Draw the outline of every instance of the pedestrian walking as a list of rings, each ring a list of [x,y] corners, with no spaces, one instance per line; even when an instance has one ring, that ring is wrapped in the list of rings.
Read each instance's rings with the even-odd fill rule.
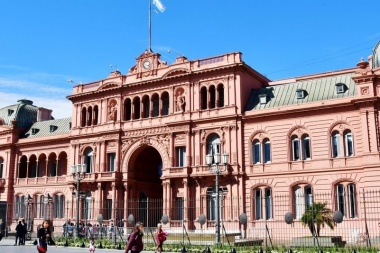
[[[168,233],[162,230],[162,224],[160,223],[158,223],[156,232],[155,232],[156,250],[157,251],[160,253],[162,253],[163,249],[163,242],[166,241]]]
[[[143,223],[139,222],[137,222],[135,226],[134,231],[130,234],[125,251],[125,253],[129,253],[130,250],[131,252],[132,253],[140,253],[143,249],[143,240],[142,240],[144,235],[143,230]]]
[[[27,222],[26,224],[25,219],[22,219],[22,224],[24,229],[23,230],[22,243],[20,244],[25,245],[27,232]]]
[[[24,226],[23,226],[21,221],[19,221],[15,229],[16,233],[15,242],[14,246],[20,245],[22,242],[23,233],[24,229]]]
[[[37,249],[39,253],[43,253],[47,252],[47,246],[49,242],[49,245],[56,245],[51,236],[51,234],[48,220],[44,220],[41,227],[38,231],[37,234],[38,240]]]

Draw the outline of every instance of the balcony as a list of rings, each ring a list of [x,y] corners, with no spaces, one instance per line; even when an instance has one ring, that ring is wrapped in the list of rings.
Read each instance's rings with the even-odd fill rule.
[[[63,175],[65,176],[45,177],[47,176],[42,177],[28,178],[16,178],[16,180],[15,184],[18,185],[35,185],[54,184],[66,184],[66,180],[67,176]]]

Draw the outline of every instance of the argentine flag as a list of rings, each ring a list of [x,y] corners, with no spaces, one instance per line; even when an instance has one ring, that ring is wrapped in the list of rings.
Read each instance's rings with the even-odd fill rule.
[[[166,8],[162,3],[160,0],[153,0],[153,3],[157,8],[160,12],[164,12]]]

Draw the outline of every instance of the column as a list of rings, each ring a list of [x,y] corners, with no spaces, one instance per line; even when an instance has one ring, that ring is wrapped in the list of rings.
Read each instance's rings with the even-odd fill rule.
[[[102,203],[103,201],[102,194],[103,196],[102,191],[102,183],[98,183],[97,186],[97,196],[96,198],[98,202],[97,204],[98,214],[103,214],[103,218],[105,217],[102,209]]]

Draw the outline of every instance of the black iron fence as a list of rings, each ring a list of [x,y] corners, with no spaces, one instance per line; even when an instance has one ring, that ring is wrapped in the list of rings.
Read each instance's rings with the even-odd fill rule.
[[[273,195],[270,188],[264,188],[254,191],[250,197],[244,198],[238,198],[230,197],[221,191],[220,204],[216,205],[214,195],[208,195],[195,199],[178,198],[168,201],[160,199],[149,199],[131,200],[127,202],[116,200],[106,200],[101,202],[88,198],[81,199],[78,211],[75,198],[60,204],[54,203],[45,203],[39,207],[36,203],[26,203],[26,208],[21,208],[15,204],[1,203],[0,210],[1,227],[3,235],[12,234],[17,220],[24,218],[27,222],[30,231],[36,231],[37,226],[45,219],[49,219],[53,221],[55,236],[74,237],[76,228],[76,215],[79,210],[80,236],[125,240],[137,221],[144,222],[146,236],[145,240],[153,242],[153,234],[159,222],[165,217],[163,227],[169,234],[167,243],[197,244],[206,245],[215,243],[216,225],[220,224],[221,243],[233,245],[260,245],[269,247],[273,245],[300,246],[355,246],[372,247],[380,244],[380,190],[357,192],[347,184],[343,189],[332,192],[314,194],[311,189],[307,187],[296,189],[288,194],[278,195]],[[332,218],[338,210],[342,215],[342,220],[339,224]],[[216,220],[216,206],[220,206],[220,222]],[[285,222],[285,215],[290,215],[292,219],[289,224]],[[331,229],[328,222],[332,224]]]

